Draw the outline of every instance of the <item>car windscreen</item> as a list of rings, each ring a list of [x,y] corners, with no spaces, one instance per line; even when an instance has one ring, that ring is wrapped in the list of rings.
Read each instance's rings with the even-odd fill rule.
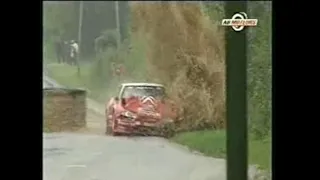
[[[127,86],[129,87],[125,87],[122,98],[136,97],[151,96],[157,98],[163,98],[165,94],[164,88],[160,86]]]

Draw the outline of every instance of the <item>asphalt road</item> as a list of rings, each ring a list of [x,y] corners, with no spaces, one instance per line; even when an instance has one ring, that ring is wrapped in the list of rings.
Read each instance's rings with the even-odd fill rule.
[[[193,153],[179,145],[172,143],[165,139],[156,137],[114,137],[104,135],[104,116],[99,112],[102,108],[92,102],[93,101],[88,99],[87,128],[81,131],[74,133],[57,133],[43,134],[43,166],[44,164],[43,177],[44,180],[138,180],[226,180],[225,160],[206,157],[199,154]]]
[[[202,157],[201,155],[193,154],[186,150],[163,139],[154,137],[140,137],[136,138],[118,137],[103,136],[99,135],[61,133],[59,134],[44,134],[44,150],[43,154],[44,164],[44,180],[142,180],[221,180],[225,179],[225,167],[224,160]]]

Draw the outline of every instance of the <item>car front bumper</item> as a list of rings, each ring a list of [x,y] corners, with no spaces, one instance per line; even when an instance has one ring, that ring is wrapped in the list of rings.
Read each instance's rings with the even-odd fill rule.
[[[171,126],[174,125],[174,121],[172,120],[161,120],[157,122],[144,121],[140,121],[134,120],[136,121],[124,120],[118,120],[117,124],[114,130],[113,131],[118,133],[131,134],[137,133],[138,134],[147,134],[149,135],[158,134],[162,132],[169,127],[173,127]]]

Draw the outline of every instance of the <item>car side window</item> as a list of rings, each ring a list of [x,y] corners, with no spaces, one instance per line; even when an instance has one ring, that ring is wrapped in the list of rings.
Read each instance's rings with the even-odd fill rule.
[[[118,92],[117,97],[120,98],[123,96],[123,92],[122,92],[124,88],[123,87],[121,84],[118,88]]]
[[[128,86],[123,89],[122,97],[127,98],[136,94],[135,93],[134,87]]]

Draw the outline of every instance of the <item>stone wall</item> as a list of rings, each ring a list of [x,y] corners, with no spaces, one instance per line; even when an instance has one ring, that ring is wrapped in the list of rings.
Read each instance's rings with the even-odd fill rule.
[[[48,88],[43,90],[43,130],[48,132],[70,131],[77,130],[81,128],[86,127],[86,91],[78,89],[54,88]]]

